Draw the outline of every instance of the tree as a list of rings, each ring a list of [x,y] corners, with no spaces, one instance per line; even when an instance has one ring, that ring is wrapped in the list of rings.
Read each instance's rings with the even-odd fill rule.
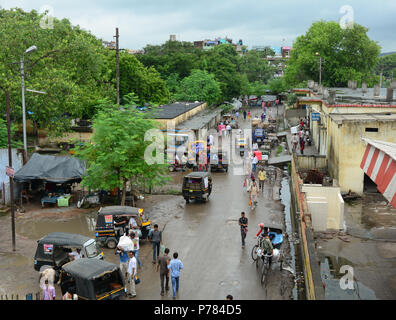
[[[6,121],[0,118],[0,149],[3,149],[8,148],[8,134],[7,125]],[[19,147],[23,146],[21,142],[20,141],[16,141],[12,139],[14,136],[16,131],[16,127],[15,125],[11,125],[11,142],[13,147]]]
[[[207,102],[208,106],[219,102],[221,98],[221,91],[219,83],[215,80],[214,75],[208,73],[208,72],[200,70],[193,70],[190,76],[182,80],[174,96],[175,100],[186,101],[203,101]]]
[[[312,24],[306,34],[298,37],[294,45],[285,75],[285,79],[288,85],[292,85],[307,80],[319,78],[319,58],[315,53],[319,53],[323,60],[322,69],[322,82],[325,86],[336,87],[345,87],[349,79],[361,81],[365,81],[369,83],[375,81],[372,72],[377,63],[380,50],[379,45],[367,36],[368,29],[358,24],[354,24],[353,28],[342,29],[337,22],[333,22],[319,21]]]
[[[139,105],[148,102],[159,104],[167,103],[169,99],[169,92],[164,81],[156,70],[152,67],[147,68],[134,56],[125,52],[121,52],[119,57],[120,61],[120,96],[124,96],[133,91],[139,98]],[[111,61],[115,61],[115,53],[112,51],[108,58]],[[115,68],[113,68],[111,77],[115,82]]]
[[[263,56],[262,53],[255,50],[250,50],[246,55],[241,58],[240,65],[240,71],[247,74],[249,82],[261,81],[265,83],[272,78],[274,73],[274,69]]]
[[[149,165],[145,160],[145,154],[146,148],[152,143],[144,140],[145,135],[148,130],[157,128],[157,124],[154,120],[148,119],[149,115],[144,113],[139,112],[130,105],[126,105],[120,108],[116,105],[109,105],[98,112],[93,122],[94,133],[90,142],[76,148],[75,152],[75,156],[87,161],[87,169],[86,176],[83,177],[82,184],[94,190],[98,189],[109,190],[116,188],[122,187],[123,191],[121,205],[125,205],[126,188],[128,180],[141,185],[144,183],[147,186],[162,185],[167,182],[167,164],[155,164]]]
[[[277,95],[285,91],[286,90],[286,86],[283,79],[279,78],[275,79],[272,79],[272,80],[268,82],[269,91],[270,90],[272,94]]]
[[[25,56],[25,79],[26,87],[47,92],[46,95],[27,93],[26,98],[27,110],[33,112],[32,119],[39,127],[48,129],[54,133],[59,133],[70,127],[70,116],[81,117],[87,108],[96,104],[100,99],[114,96],[114,87],[103,77],[105,65],[103,59],[104,49],[101,41],[88,32],[82,30],[78,27],[73,27],[67,19],[53,21],[53,29],[41,29],[40,20],[44,17],[33,10],[27,13],[21,9],[16,8],[10,10],[0,9],[0,40],[3,45],[0,48],[0,101],[4,101],[4,94],[7,90],[10,94],[13,116],[18,120],[22,119],[21,100],[20,60],[26,49],[33,45],[37,46],[38,50]],[[4,112],[4,106],[2,102],[0,111]]]
[[[393,73],[393,77],[396,77],[396,53],[392,53],[394,54],[387,55],[380,57],[377,65],[375,69],[377,75],[378,74],[379,75],[382,70],[384,76],[387,78],[391,78],[392,76],[392,71]]]

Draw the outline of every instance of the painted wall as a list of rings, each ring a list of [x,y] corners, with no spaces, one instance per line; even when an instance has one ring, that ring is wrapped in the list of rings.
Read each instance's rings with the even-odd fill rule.
[[[338,157],[338,166],[339,168],[338,179],[342,192],[347,192],[350,190],[359,194],[363,194],[364,184],[364,173],[360,166],[366,148],[366,144],[361,139],[362,137],[376,140],[380,140],[389,142],[396,143],[396,121],[369,121],[365,122],[343,122],[341,127],[334,131],[333,135],[338,135],[339,144],[338,145],[339,152]],[[378,132],[366,132],[365,128],[378,128]]]
[[[344,202],[340,192],[340,187],[330,187],[319,185],[302,185],[302,192],[306,193],[306,197],[309,210],[312,216],[312,224],[323,230],[315,229],[315,231],[326,231],[322,228],[326,225],[326,229],[334,229],[336,230],[343,229],[344,221]]]
[[[9,190],[9,178],[5,172],[5,167],[9,165],[8,153],[8,149],[0,149],[0,190],[2,194],[1,199],[0,197],[0,202],[3,203],[9,204],[10,199]],[[16,149],[12,149],[12,161],[13,167],[16,173],[23,165],[23,158],[22,153],[18,153]],[[17,187],[15,182],[14,185],[14,196],[16,196]]]

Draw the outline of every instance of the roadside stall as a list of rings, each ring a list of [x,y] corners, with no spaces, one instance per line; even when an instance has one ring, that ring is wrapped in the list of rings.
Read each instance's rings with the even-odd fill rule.
[[[68,207],[72,199],[72,184],[81,182],[86,167],[85,162],[73,157],[65,156],[42,155],[35,152],[28,162],[15,174],[14,179],[16,182],[22,184],[22,191],[20,196],[24,195],[33,198],[40,198],[43,207],[47,204],[53,204],[59,207]]]

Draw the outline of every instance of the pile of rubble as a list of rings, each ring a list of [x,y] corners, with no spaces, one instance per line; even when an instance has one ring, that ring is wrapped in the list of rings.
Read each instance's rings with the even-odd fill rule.
[[[335,238],[339,238],[341,240],[345,242],[350,242],[350,240],[347,235],[344,231],[330,230],[326,231],[323,231],[319,232],[319,231],[314,232],[314,240],[321,239],[325,241],[330,240]]]

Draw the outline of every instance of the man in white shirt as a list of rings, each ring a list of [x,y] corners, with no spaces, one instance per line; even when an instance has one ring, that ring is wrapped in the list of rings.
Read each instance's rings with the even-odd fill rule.
[[[130,236],[131,239],[133,244],[133,249],[134,255],[138,263],[139,267],[143,265],[142,264],[139,258],[139,237],[137,233],[138,232],[135,232],[131,231],[129,236]]]
[[[214,139],[213,135],[209,135],[209,145],[212,146],[214,145]]]
[[[252,160],[252,171],[255,172],[256,172],[256,167],[258,163],[258,159],[256,155],[255,154]]]
[[[76,249],[76,251],[74,251],[70,253],[69,252],[69,257],[72,258],[73,262],[75,260],[81,259],[82,257],[81,249]]]
[[[137,273],[137,261],[134,255],[133,251],[129,251],[129,257],[130,257],[128,269],[128,280],[129,284],[128,289],[128,295],[132,298],[136,297],[135,282],[135,277]]]

